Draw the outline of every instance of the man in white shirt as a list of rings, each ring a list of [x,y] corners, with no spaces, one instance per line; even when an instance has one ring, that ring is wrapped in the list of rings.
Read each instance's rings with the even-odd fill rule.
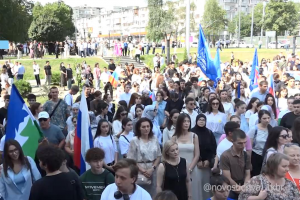
[[[78,93],[79,89],[80,88],[76,85],[73,85],[67,94],[65,95],[64,100],[67,104],[69,108],[71,108],[73,104],[73,95],[76,95]]]
[[[111,74],[107,69],[105,66],[104,69],[103,73],[101,73],[100,78],[101,82],[102,80],[103,85],[104,87],[109,80],[109,77]]]
[[[88,46],[87,42],[84,41],[83,44],[83,50],[84,48],[83,52],[84,50],[84,55],[87,56],[88,56],[88,52],[87,52],[88,50]]]
[[[33,61],[33,69],[37,85],[37,87],[40,87],[41,84],[39,75],[40,71],[40,67],[39,66],[36,62],[37,61]]]
[[[140,200],[152,200],[152,199],[149,193],[141,187],[136,184],[136,182],[138,175],[139,169],[135,160],[131,159],[122,159],[113,166],[113,168],[115,172],[115,183],[108,185],[103,192],[101,196],[101,200],[114,200],[118,199],[123,200],[121,199]],[[156,166],[153,166],[154,171],[156,168]]]
[[[198,114],[194,109],[195,105],[195,99],[191,98],[192,97],[187,97],[185,100],[185,102],[186,108],[182,110],[182,112],[188,114],[190,116],[191,120],[191,128],[193,128],[196,124],[196,118]]]
[[[119,100],[122,101],[120,100],[125,100],[127,104],[128,107],[129,103],[130,100],[131,96],[131,95],[130,91],[131,87],[129,84],[127,84],[124,89],[124,93],[121,94]]]

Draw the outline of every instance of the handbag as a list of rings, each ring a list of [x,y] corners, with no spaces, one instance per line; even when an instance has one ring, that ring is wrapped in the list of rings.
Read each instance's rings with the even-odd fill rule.
[[[150,185],[152,183],[151,178],[148,178],[143,174],[139,171],[137,179],[136,184],[141,185]],[[144,158],[144,154],[142,153],[141,152],[142,158],[142,162],[145,164],[145,168],[148,169],[147,165]],[[138,144],[138,148],[140,148],[140,144]]]

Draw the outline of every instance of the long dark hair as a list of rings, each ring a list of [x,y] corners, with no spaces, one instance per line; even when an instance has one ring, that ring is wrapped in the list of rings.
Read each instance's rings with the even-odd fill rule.
[[[142,98],[142,96],[141,95],[137,93],[133,93],[131,96],[131,99],[130,97],[128,108],[130,109],[134,104],[135,106],[135,100],[138,98]]]
[[[271,119],[271,115],[269,111],[265,110],[260,110],[258,113],[258,123],[261,123],[261,119],[264,114],[270,115],[269,116]],[[272,127],[269,123],[267,127],[268,131],[269,132],[270,132],[272,128]]]
[[[18,160],[20,161],[22,165],[25,165],[27,169],[30,169],[30,164],[27,158],[28,157],[25,157],[22,149],[20,145],[16,140],[11,139],[7,141],[6,140],[4,147],[3,164],[3,169],[5,176],[5,177],[9,177],[8,176],[7,170],[9,166],[12,170],[14,167],[14,165],[9,155],[9,147],[12,145],[16,147],[16,148],[19,152],[19,156]]]
[[[181,113],[178,118],[177,121],[175,130],[174,135],[175,136],[178,138],[182,135],[182,126],[184,122],[185,118],[188,118],[190,120],[190,124],[189,131],[191,128],[191,119],[189,115],[185,113]]]
[[[143,110],[144,110],[144,107],[141,105],[136,105],[135,110],[135,116],[133,117],[137,118],[136,110],[139,108]]]
[[[153,137],[154,135],[153,130],[152,132],[153,126],[153,124],[151,120],[147,118],[143,117],[144,118],[139,119],[136,124],[136,128],[135,137],[136,135],[139,139],[141,136],[141,130],[140,132],[141,124],[144,122],[149,122],[150,126],[150,131],[148,137],[149,139]]]
[[[268,149],[272,147],[273,148],[276,150],[278,150],[278,141],[280,134],[283,130],[286,130],[287,132],[289,131],[285,128],[281,126],[278,126],[271,128],[268,134],[268,135],[263,151],[262,157],[264,157]]]
[[[114,118],[113,117],[113,121],[118,120],[122,119],[121,118],[121,113],[125,111],[127,112],[127,110],[122,106],[118,107],[118,108]]]
[[[246,109],[247,111],[251,109],[252,109],[252,105],[255,101],[260,100],[258,98],[254,97],[252,97],[249,102]],[[257,112],[257,108],[256,107],[255,112]]]
[[[274,114],[274,115],[275,120],[277,118],[276,103],[274,96],[271,94],[267,94],[265,98],[265,104],[268,105],[267,102],[269,97],[271,97],[273,101],[273,105],[271,107]]]
[[[168,122],[167,127],[168,130],[170,130],[173,124],[172,118],[174,114],[179,113],[181,112],[176,109],[172,109],[170,113]]]
[[[297,117],[294,121],[294,123],[292,127],[292,132],[293,142],[298,143],[296,144],[300,144],[300,117]]]
[[[111,96],[113,97],[113,87],[110,82],[107,82],[105,86],[104,87],[105,94],[109,93],[107,92],[109,91]]]
[[[102,135],[101,134],[101,128],[102,124],[106,122],[107,124],[108,122],[108,125],[110,126],[108,121],[105,119],[101,119],[98,124],[95,136],[94,137],[95,140],[98,136]],[[107,135],[110,135],[111,134],[110,127],[109,128],[109,131]]]
[[[221,99],[215,98],[211,98],[213,99],[209,100],[208,109],[207,107],[207,112],[210,114],[212,111],[212,103],[214,100],[218,100],[219,104],[218,110],[223,113],[225,113],[224,108],[220,100]]]
[[[33,115],[36,115],[36,111],[39,107],[41,104],[42,103],[36,102],[34,103],[30,106],[30,110]]]
[[[122,132],[126,131],[125,130],[125,128],[124,127],[128,124],[126,123],[133,121],[129,118],[124,118],[122,121]]]

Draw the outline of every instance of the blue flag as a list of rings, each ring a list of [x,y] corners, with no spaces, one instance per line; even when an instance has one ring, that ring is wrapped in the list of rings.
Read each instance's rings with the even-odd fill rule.
[[[22,98],[14,84],[13,83],[12,87],[9,105],[8,106],[7,122],[5,140],[6,141],[10,139],[14,139],[18,141],[22,148],[25,155],[30,157],[34,159],[36,151],[38,147],[38,140],[43,136],[36,121],[34,117]]]
[[[240,98],[241,97],[240,88],[241,82],[238,82],[237,91],[237,97]]]
[[[256,88],[258,87],[259,70],[259,65],[258,58],[257,49],[256,47],[252,63],[252,69],[249,77],[250,79],[250,83],[249,88],[251,91]]]
[[[207,77],[215,82],[215,84],[217,83],[218,79],[220,79],[222,76],[220,65],[220,56],[219,49],[217,50],[216,55],[214,60],[212,60],[212,59],[209,52],[208,46],[206,42],[205,38],[201,25],[199,25],[199,32],[198,51],[197,62],[197,66],[199,66],[201,70]]]

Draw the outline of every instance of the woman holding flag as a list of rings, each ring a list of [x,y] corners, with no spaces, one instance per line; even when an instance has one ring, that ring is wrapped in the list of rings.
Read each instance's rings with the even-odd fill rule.
[[[0,193],[5,200],[25,200],[29,199],[30,191],[32,186],[34,182],[41,178],[41,176],[33,159],[29,156],[25,156],[22,149],[20,144],[15,140],[7,140],[4,146],[3,167],[1,171],[0,184]]]

